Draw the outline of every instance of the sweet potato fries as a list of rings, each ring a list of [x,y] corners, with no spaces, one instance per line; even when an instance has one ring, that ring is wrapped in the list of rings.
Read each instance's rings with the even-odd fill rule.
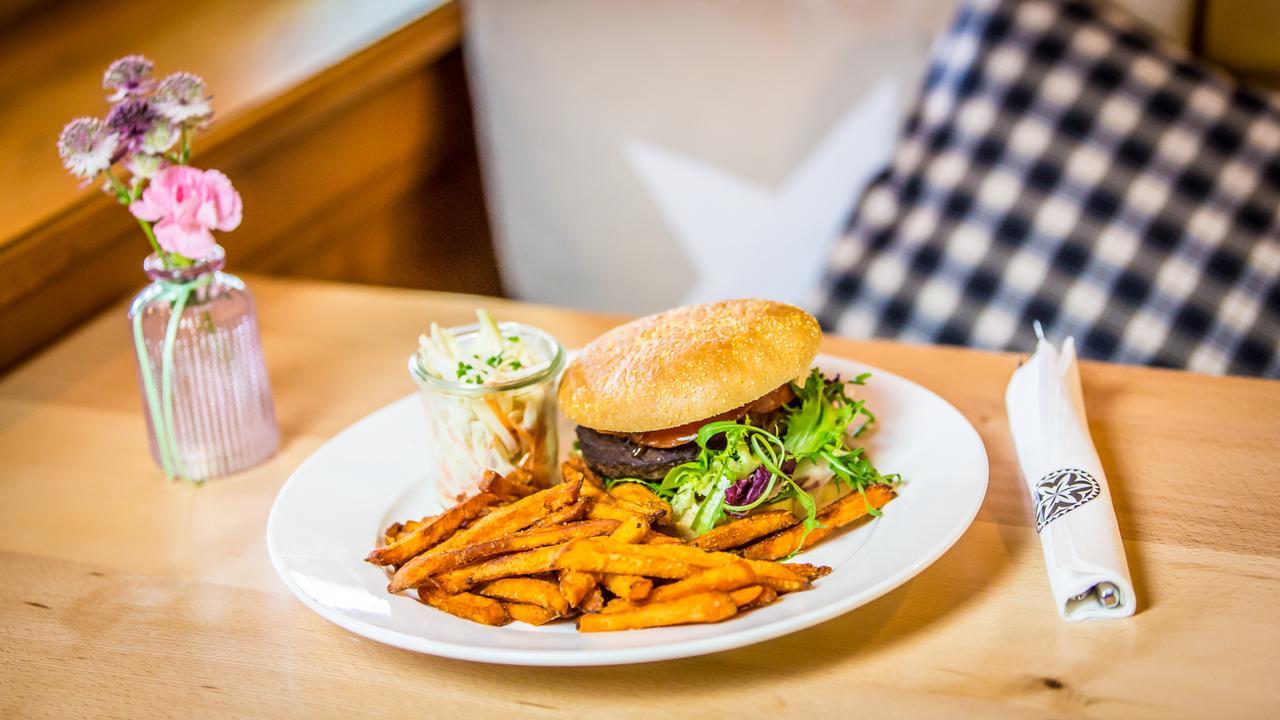
[[[563,483],[541,490],[524,476],[486,473],[478,493],[435,516],[395,524],[383,531],[382,544],[365,558],[391,572],[389,592],[415,591],[421,602],[458,617],[493,626],[517,621],[535,625],[574,617],[581,632],[600,632],[719,621],[773,602],[786,593],[805,590],[831,568],[778,561],[809,547],[838,528],[858,519],[894,498],[893,488],[878,485],[840,499],[818,512],[822,527],[807,532],[788,511],[764,512],[727,523],[686,544],[661,530],[673,522],[672,506],[644,485],[621,483],[607,489],[577,456],[563,466]]]

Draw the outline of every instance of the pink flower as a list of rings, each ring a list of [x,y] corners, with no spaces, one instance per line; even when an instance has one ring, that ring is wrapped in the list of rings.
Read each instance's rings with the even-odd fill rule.
[[[241,198],[225,175],[217,170],[204,171],[188,166],[175,165],[163,168],[155,176],[140,198],[129,206],[131,213],[141,220],[153,222],[156,238],[162,249],[196,260],[204,259],[216,244],[210,230],[232,231],[241,223],[242,211]]]

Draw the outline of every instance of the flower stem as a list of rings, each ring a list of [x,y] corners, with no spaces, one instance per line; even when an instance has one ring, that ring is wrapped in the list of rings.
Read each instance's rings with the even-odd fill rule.
[[[118,201],[122,204],[127,206],[132,202],[133,198],[127,187],[123,183],[109,168],[104,172],[116,193]]]
[[[151,223],[138,218],[137,221],[147,238],[153,250],[162,261],[166,269],[171,269],[174,265],[173,259],[170,254],[164,251],[159,244],[152,227]],[[138,198],[135,193],[130,191],[113,172],[108,169],[105,173],[116,192],[119,201],[126,207]],[[141,190],[140,185],[134,189]]]
[[[160,246],[156,238],[150,222],[138,219],[139,224],[151,245],[153,250],[162,261],[167,269],[171,269],[173,265],[172,258]]]

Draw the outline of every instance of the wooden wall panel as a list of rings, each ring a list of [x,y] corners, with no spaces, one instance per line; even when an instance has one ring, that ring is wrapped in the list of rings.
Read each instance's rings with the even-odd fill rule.
[[[502,292],[485,214],[459,42],[459,16],[456,6],[445,5],[373,46],[295,85],[273,100],[220,124],[204,147],[197,145],[197,164],[223,169],[242,192],[246,219],[237,231],[223,236],[230,270],[495,294]],[[33,232],[0,246],[0,372],[16,363],[110,303],[146,284],[140,266],[148,245],[130,216],[105,196],[86,190],[85,198]]]
[[[294,206],[271,216],[282,220],[269,229],[252,228],[253,238],[289,237],[289,242],[273,242],[246,250],[247,262],[254,270],[283,275],[490,294],[501,294],[485,210],[461,55],[454,51],[424,73],[416,74],[369,96],[359,106],[276,149],[270,167],[245,169],[241,174],[253,178],[266,202],[273,206],[280,201],[269,196],[273,188],[304,187],[308,190],[299,197],[284,200]]]

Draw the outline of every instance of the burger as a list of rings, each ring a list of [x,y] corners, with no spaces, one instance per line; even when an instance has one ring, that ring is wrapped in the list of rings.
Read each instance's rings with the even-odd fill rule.
[[[576,424],[577,446],[586,464],[609,484],[628,481],[646,484],[671,503],[682,535],[696,536],[731,518],[759,510],[788,507],[816,528],[816,510],[824,503],[873,483],[893,483],[897,478],[879,474],[853,442],[875,419],[861,401],[847,397],[845,386],[865,383],[865,376],[845,380],[827,377],[813,365],[822,333],[816,319],[799,307],[767,300],[745,299],[681,307],[618,326],[587,345],[565,371],[557,394],[561,411]]]

